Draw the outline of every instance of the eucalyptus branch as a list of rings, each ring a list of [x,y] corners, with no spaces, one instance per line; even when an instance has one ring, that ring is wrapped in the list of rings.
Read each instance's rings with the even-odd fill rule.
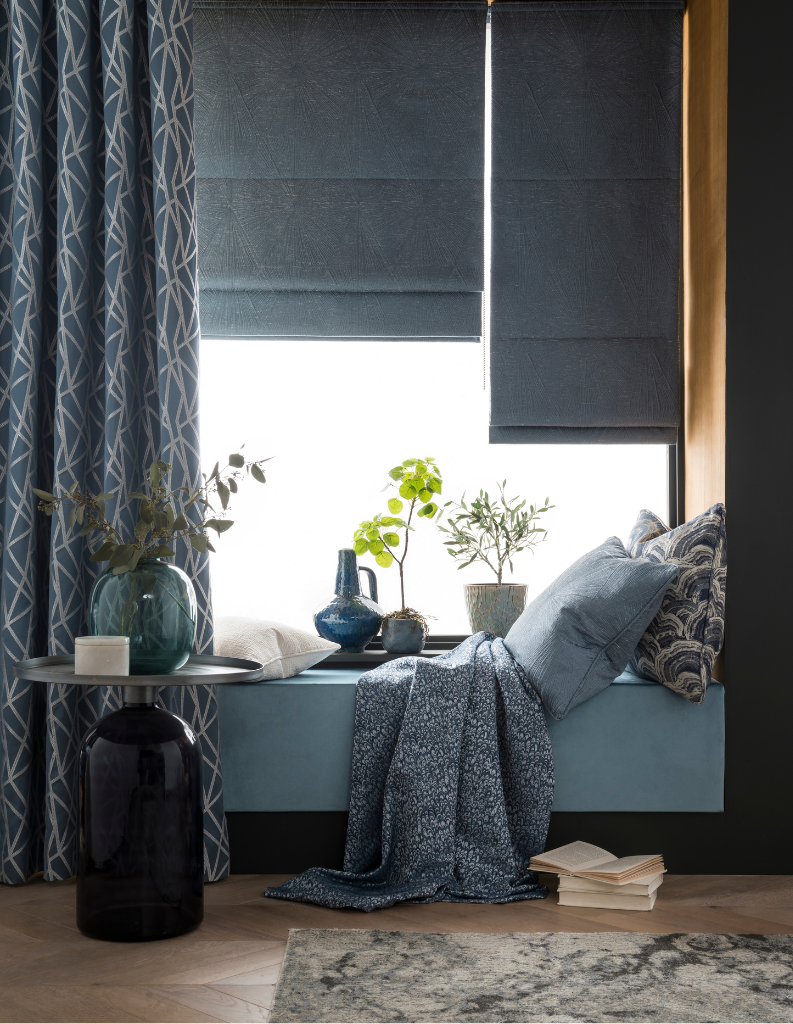
[[[94,495],[76,482],[63,494],[57,495],[35,488],[33,492],[39,499],[38,509],[49,515],[69,509],[69,528],[81,538],[98,533],[104,541],[90,556],[91,561],[106,562],[115,575],[134,570],[142,557],[172,557],[175,553],[172,546],[176,540],[184,540],[199,552],[215,551],[206,530],[212,530],[219,536],[235,524],[226,517],[231,495],[238,492],[240,482],[249,476],[261,483],[267,482],[262,467],[268,459],[249,461],[240,453],[229,455],[228,464],[221,470],[218,462],[199,487],[180,486],[170,490],[165,482],[172,465],[159,460],[151,464],[148,471],[147,490],[127,492],[126,499],[139,500],[139,517],[131,537],[123,538],[107,517],[105,505],[116,496],[110,492]],[[209,497],[220,502],[221,510],[216,512]]]
[[[547,497],[542,507],[530,505],[526,511],[526,501],[518,498],[506,499],[505,492],[507,480],[498,485],[499,497],[492,502],[488,493],[480,489],[479,496],[467,505],[464,494],[459,503],[448,502],[443,508],[452,508],[447,517],[447,526],[438,524],[438,528],[451,538],[443,543],[452,557],[462,563],[457,568],[462,569],[477,561],[483,561],[496,575],[497,583],[501,586],[505,563],[513,571],[513,557],[524,550],[533,550],[548,534],[544,528],[534,525],[540,516],[553,507]]]

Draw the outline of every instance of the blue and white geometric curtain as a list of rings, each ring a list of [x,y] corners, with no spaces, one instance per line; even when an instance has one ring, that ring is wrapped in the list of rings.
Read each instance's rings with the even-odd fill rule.
[[[31,486],[58,492],[77,481],[94,492],[116,493],[116,524],[131,528],[136,518],[120,496],[143,485],[142,469],[159,457],[172,465],[171,483],[195,485],[199,478],[198,367],[191,0],[0,0],[0,627],[2,686],[0,791],[3,883],[20,883],[42,869],[46,879],[64,879],[75,873],[77,854],[77,754],[81,738],[94,720],[120,705],[118,688],[54,687],[14,679],[15,661],[44,654],[72,653],[74,637],[86,632],[86,604],[97,566],[87,561],[88,541],[74,537],[64,522],[38,512]],[[204,755],[206,878],[215,880],[228,872],[216,697],[212,687],[163,691],[163,698],[200,734]],[[200,612],[195,650],[211,652],[212,631],[207,560],[182,544],[176,560],[195,581]]]

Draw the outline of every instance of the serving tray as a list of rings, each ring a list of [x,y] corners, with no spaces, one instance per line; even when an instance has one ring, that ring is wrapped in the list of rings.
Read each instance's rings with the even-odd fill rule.
[[[191,655],[185,665],[171,673],[159,675],[76,675],[74,671],[74,655],[59,655],[24,660],[15,664],[14,673],[18,678],[48,683],[84,685],[100,685],[132,687],[185,686],[200,684],[217,684],[261,681],[263,676],[262,663],[241,659],[208,655]]]

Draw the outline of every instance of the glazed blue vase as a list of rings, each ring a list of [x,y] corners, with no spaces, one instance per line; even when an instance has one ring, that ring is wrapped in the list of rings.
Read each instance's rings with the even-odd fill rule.
[[[339,643],[343,652],[356,653],[362,652],[366,646],[377,634],[380,628],[381,618],[384,613],[377,603],[377,584],[374,572],[366,567],[358,567],[355,552],[351,549],[341,549],[339,553],[335,592],[330,602],[314,615],[315,626],[320,636],[332,642]],[[359,578],[360,571],[368,574],[370,587],[370,599],[361,594]]]

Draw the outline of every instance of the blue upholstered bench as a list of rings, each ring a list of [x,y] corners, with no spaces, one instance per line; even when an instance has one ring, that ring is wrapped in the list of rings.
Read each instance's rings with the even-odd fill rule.
[[[626,672],[604,691],[573,710],[563,722],[549,721],[556,776],[554,811],[722,811],[724,767],[724,688],[713,681],[703,704],[695,707],[665,687]],[[357,671],[312,670],[288,680],[218,687],[226,811],[347,811],[348,804]]]

